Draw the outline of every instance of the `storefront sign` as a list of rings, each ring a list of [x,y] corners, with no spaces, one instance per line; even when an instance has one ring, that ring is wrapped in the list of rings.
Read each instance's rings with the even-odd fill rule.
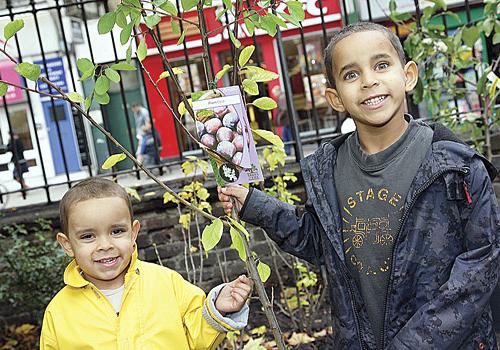
[[[67,93],[68,89],[65,76],[65,72],[63,63],[62,58],[58,57],[54,58],[46,59],[46,63],[48,74],[45,73],[45,67],[42,60],[33,62],[41,66],[41,76],[45,75],[50,81],[60,88],[63,92]],[[57,94],[57,91],[55,91],[42,81],[38,81],[38,88],[41,92],[53,94]]]
[[[21,86],[22,84],[20,75],[15,71],[15,64],[9,60],[2,60],[0,63],[0,78],[5,81]],[[7,104],[22,102],[25,100],[24,94],[22,89],[14,87],[9,84],[5,99]],[[0,105],[4,105],[4,98],[0,98]]]

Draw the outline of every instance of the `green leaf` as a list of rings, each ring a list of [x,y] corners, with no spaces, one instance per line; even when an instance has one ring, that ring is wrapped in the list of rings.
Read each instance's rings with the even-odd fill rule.
[[[396,11],[397,9],[397,4],[395,0],[390,0],[389,5],[389,9],[391,13]]]
[[[487,18],[484,22],[482,26],[484,32],[486,37],[488,37],[490,36],[492,31],[493,31],[494,25],[495,23],[493,18]]]
[[[181,115],[184,115],[186,112],[187,114],[187,109],[186,109],[184,101],[181,101],[178,106],[178,110],[177,108],[179,115],[183,116]]]
[[[181,0],[181,4],[184,11],[187,11],[191,9],[197,5],[199,1],[200,0]]]
[[[223,223],[221,219],[217,218],[211,224],[206,226],[203,231],[202,236],[202,244],[205,251],[208,251],[214,248],[219,242],[222,236],[223,230]]]
[[[254,95],[254,96],[259,94],[258,84],[254,81],[249,79],[244,79],[242,83],[243,85],[244,91],[248,93],[250,95]]]
[[[304,20],[305,18],[305,13],[304,11],[302,2],[298,1],[289,1],[286,3],[289,11],[290,15],[298,21],[300,22]]]
[[[237,49],[241,47],[241,42],[237,39],[232,31],[229,31],[229,35],[231,40],[233,44]]]
[[[94,65],[89,59],[85,58],[79,58],[77,61],[77,66],[79,70],[83,73],[90,71],[94,72],[93,71],[95,67]]]
[[[464,27],[462,34],[462,38],[465,44],[470,47],[473,47],[475,43],[479,38],[480,34],[480,32],[478,28],[474,26],[471,27],[465,28]]]
[[[127,20],[125,14],[121,11],[117,11],[116,13],[116,17],[115,21],[117,25],[121,28],[125,28],[127,25]]]
[[[162,5],[168,0],[155,0],[151,3],[153,3],[153,5],[160,7],[162,6],[160,5]]]
[[[119,83],[121,78],[118,72],[111,68],[107,68],[105,71],[105,74],[107,78],[115,83]]]
[[[300,22],[295,19],[295,18],[288,14],[284,12],[279,12],[277,13],[287,21],[298,27],[300,27]]]
[[[109,103],[110,102],[110,98],[108,94],[106,93],[102,95],[94,94],[94,98],[96,102],[102,105],[105,105]]]
[[[266,130],[258,129],[252,129],[253,134],[267,141],[273,145],[276,146],[281,149],[284,149],[284,144],[280,137],[270,131]]]
[[[12,37],[20,30],[24,27],[24,22],[22,19],[18,19],[8,23],[4,28],[4,35],[5,41],[9,40]]]
[[[130,22],[125,28],[124,27],[120,33],[120,43],[123,45],[125,45],[128,41],[131,35],[134,23],[132,22]]]
[[[215,77],[216,77],[216,80],[220,80],[233,66],[228,64],[225,64],[222,69],[218,72],[217,73]]]
[[[287,26],[285,22],[280,18],[274,14],[270,13],[268,15],[272,16],[272,17],[277,25],[281,26],[279,27],[287,28]]]
[[[4,83],[0,83],[0,97],[4,96],[4,94],[5,96],[8,90],[8,85]]]
[[[114,154],[108,157],[104,163],[102,164],[101,168],[105,170],[109,169],[118,163],[126,158],[126,156],[124,153],[120,153],[118,154]]]
[[[17,64],[16,69],[17,72],[24,77],[29,80],[34,81],[38,80],[39,77],[41,73],[41,69],[39,65],[26,62],[22,62],[22,63]]]
[[[260,17],[260,21],[259,22],[262,29],[266,31],[269,35],[273,37],[276,35],[277,31],[277,26],[275,22],[273,17],[267,14],[264,16]]]
[[[150,16],[144,18],[146,24],[148,28],[152,29],[161,21],[161,17],[157,14],[154,14]]]
[[[231,217],[228,216],[228,218],[233,225],[238,229],[246,236],[247,240],[249,240],[250,236],[248,232],[244,226],[239,222]]]
[[[250,37],[254,35],[254,28],[255,26],[251,19],[247,18],[245,18],[244,21],[246,27]]]
[[[257,268],[259,275],[260,278],[263,283],[265,283],[270,276],[271,272],[271,270],[269,266],[261,261],[258,262]]]
[[[97,95],[104,95],[109,89],[109,80],[106,76],[102,75],[97,79],[94,89]]]
[[[167,1],[161,5],[160,8],[168,13],[173,16],[177,16],[178,15],[178,11],[176,6],[171,2],[169,1]]]
[[[243,239],[239,232],[232,227],[230,228],[230,232],[232,243],[231,248],[236,249],[240,258],[242,261],[246,261],[247,257],[247,256]]]
[[[496,45],[500,43],[500,32],[496,32],[498,33],[495,33],[492,40],[494,46],[495,45]]]
[[[80,103],[84,102],[84,98],[79,94],[75,92],[71,92],[67,94],[67,95],[70,101],[78,103]]]
[[[232,10],[233,6],[232,1],[230,0],[222,0],[222,1],[225,6],[225,7],[228,11]]]
[[[100,18],[98,22],[98,31],[100,35],[105,34],[111,32],[115,24],[116,18],[116,13],[114,12],[109,12],[100,17]]]
[[[445,12],[447,9],[447,5],[445,1],[446,0],[428,0],[435,4],[436,7],[439,8],[443,9]]]
[[[244,68],[249,71],[252,75],[251,74],[250,79],[256,82],[267,82],[279,78],[278,74],[271,71],[266,70],[262,68],[253,66],[248,66]]]
[[[252,102],[253,105],[261,109],[266,110],[271,110],[277,107],[277,103],[272,98],[266,97],[261,97]]]
[[[88,96],[85,100],[84,102],[85,110],[88,111],[92,103],[92,97],[90,96]]]
[[[136,54],[137,54],[137,58],[142,62],[147,55],[147,48],[146,43],[144,37],[140,42],[138,46]]]
[[[172,32],[174,34],[180,34],[180,26],[177,20],[173,20],[172,18],[171,22]]]
[[[186,30],[187,29],[184,29],[181,35],[181,36],[178,41],[176,45],[179,45],[183,43],[185,38]]]
[[[126,63],[129,64],[130,64],[131,60],[132,52],[132,43],[130,43],[126,51]]]
[[[414,100],[419,102],[422,101],[423,97],[423,86],[422,79],[419,78],[416,85],[414,95]]]
[[[125,63],[119,63],[111,65],[111,68],[115,70],[131,71],[136,70],[136,67],[133,65]]]
[[[255,49],[256,48],[252,45],[249,45],[242,50],[239,56],[239,60],[238,60],[240,67],[244,67],[252,55]]]
[[[486,69],[484,73],[483,73],[478,81],[477,86],[477,91],[478,95],[482,96],[485,90],[487,80],[487,76],[491,70],[489,67],[488,69]]]

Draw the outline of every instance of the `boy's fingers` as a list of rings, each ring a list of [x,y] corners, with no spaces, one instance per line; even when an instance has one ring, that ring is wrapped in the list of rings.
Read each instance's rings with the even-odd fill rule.
[[[246,300],[246,296],[242,296],[236,289],[231,292],[231,295],[236,302],[240,304],[243,304]]]

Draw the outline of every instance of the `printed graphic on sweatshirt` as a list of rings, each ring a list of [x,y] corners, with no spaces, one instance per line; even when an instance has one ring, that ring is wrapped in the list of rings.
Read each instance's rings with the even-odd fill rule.
[[[379,188],[369,188],[355,192],[342,201],[343,239],[344,250],[347,263],[352,264],[360,274],[372,275],[383,274],[389,271],[390,261],[390,254],[396,235],[399,224],[403,202],[401,195],[393,191],[388,186]]]

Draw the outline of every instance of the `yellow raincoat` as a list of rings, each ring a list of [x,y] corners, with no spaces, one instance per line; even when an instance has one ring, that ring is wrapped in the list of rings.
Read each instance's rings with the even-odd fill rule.
[[[81,350],[85,349],[108,350],[148,350],[163,349],[167,350],[214,349],[226,336],[208,324],[202,314],[202,310],[206,297],[202,290],[184,280],[180,274],[167,268],[138,260],[135,251],[125,278],[125,284],[120,312],[118,316],[108,300],[92,283],[87,281],[80,275],[80,271],[74,260],[67,267],[64,276],[65,286],[52,300],[45,311],[40,342],[40,350],[60,349],[65,350]],[[227,330],[228,325],[217,319]]]

